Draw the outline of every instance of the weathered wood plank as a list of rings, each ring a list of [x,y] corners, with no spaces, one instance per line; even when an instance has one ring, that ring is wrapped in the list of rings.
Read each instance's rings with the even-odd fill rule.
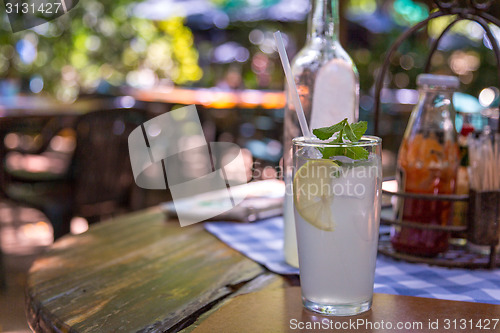
[[[233,250],[205,231],[201,225],[180,228],[177,223],[166,223],[162,214],[157,208],[143,212],[129,215],[98,225],[83,235],[65,237],[53,245],[45,254],[35,261],[29,273],[27,292],[28,313],[32,327],[41,330],[90,332],[139,331],[167,331],[199,310],[232,292],[230,286],[253,279],[264,271],[262,267]]]
[[[446,320],[451,321],[451,327],[454,320],[466,319],[466,323],[480,323],[484,324],[485,318],[498,318],[500,314],[500,305],[443,300],[408,296],[381,294],[374,294],[373,305],[371,310],[355,316],[323,316],[304,309],[301,299],[301,291],[299,287],[289,288],[269,288],[253,293],[248,293],[232,298],[198,326],[192,333],[233,332],[271,332],[275,333],[284,332],[368,332],[446,332]],[[476,327],[468,326],[463,332],[482,332]],[[434,323],[439,326],[430,327],[428,323]],[[459,331],[453,328],[449,331]]]
[[[262,274],[242,286],[235,292],[228,296],[222,301],[218,303],[211,309],[202,314],[193,324],[181,331],[181,333],[190,333],[199,326],[210,316],[228,303],[235,297],[241,295],[264,290],[270,290],[283,288],[293,286],[299,286],[299,281],[298,276],[285,277],[269,272]]]

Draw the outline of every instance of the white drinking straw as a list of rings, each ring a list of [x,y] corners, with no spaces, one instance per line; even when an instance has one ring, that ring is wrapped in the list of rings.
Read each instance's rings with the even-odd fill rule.
[[[311,138],[311,134],[307,124],[303,109],[301,104],[300,99],[293,75],[292,74],[291,67],[287,56],[282,37],[280,31],[275,31],[274,36],[278,50],[279,55],[281,60],[292,98],[292,101],[295,107],[299,122],[303,135],[307,138]]]

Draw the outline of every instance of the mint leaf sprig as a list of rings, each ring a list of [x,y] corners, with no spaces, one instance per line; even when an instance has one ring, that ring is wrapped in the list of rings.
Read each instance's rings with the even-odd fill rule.
[[[321,140],[327,140],[337,133],[338,133],[337,137],[329,143],[333,144],[353,142],[358,142],[367,130],[367,121],[362,121],[349,124],[347,118],[340,122],[329,127],[318,128],[313,130],[313,134]],[[362,147],[353,146],[349,147],[332,147],[318,148],[322,154],[324,159],[328,159],[333,156],[345,156],[355,160],[365,160],[368,158],[369,154],[368,150]]]

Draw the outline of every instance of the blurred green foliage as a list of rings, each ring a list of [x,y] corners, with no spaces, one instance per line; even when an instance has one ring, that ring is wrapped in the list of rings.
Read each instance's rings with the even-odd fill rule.
[[[455,75],[459,77],[462,83],[460,90],[477,97],[480,91],[485,87],[498,85],[497,65],[494,53],[491,49],[485,46],[482,29],[474,22],[464,20],[457,24],[446,34],[446,38],[441,41],[439,49],[434,53],[431,62],[431,72],[436,74]],[[405,11],[401,11],[401,2],[414,2],[406,12],[420,11],[424,6],[429,11],[436,10],[431,1],[424,1],[396,0],[394,1],[378,1],[378,9],[390,13],[396,24],[388,31],[384,33],[375,33],[365,30],[366,36],[360,44],[355,35],[350,35],[346,44],[346,48],[354,60],[360,73],[361,89],[367,92],[372,88],[384,60],[391,46],[402,33],[416,23],[411,20],[403,21]],[[405,41],[393,55],[390,60],[390,66],[386,80],[386,86],[393,88],[416,88],[416,77],[423,72],[432,43],[455,18],[454,16],[444,16],[431,21],[427,27],[417,32]],[[500,4],[495,3],[493,7],[489,10],[490,14],[499,13]],[[500,39],[500,28],[490,25],[496,35]],[[376,1],[374,0],[356,0],[360,1]],[[428,14],[419,18],[427,18]]]
[[[0,15],[0,77],[19,77],[26,79],[35,74],[42,75],[44,82],[44,90],[54,95],[62,101],[73,101],[80,93],[93,93],[102,84],[118,87],[126,83],[133,86],[149,86],[160,80],[166,80],[180,85],[199,80],[203,74],[198,64],[198,54],[193,44],[193,36],[189,28],[185,27],[183,18],[172,18],[162,21],[154,21],[130,15],[132,0],[86,0],[81,2],[67,14],[55,20],[29,30],[16,33],[11,33],[6,15]],[[36,59],[30,63],[23,62],[15,47],[21,39],[32,44],[36,49]]]
[[[284,80],[279,57],[272,48],[272,33],[277,30],[284,32],[289,43],[287,47],[291,58],[303,46],[306,35],[306,22],[282,22],[268,21],[232,22],[224,29],[211,28],[205,31],[196,31],[196,46],[193,34],[181,18],[173,18],[163,21],[154,21],[132,16],[133,0],[84,0],[67,14],[55,20],[33,29],[12,34],[5,15],[0,15],[0,77],[19,77],[26,80],[36,74],[44,78],[44,90],[64,101],[74,100],[79,94],[101,91],[113,92],[113,88],[127,84],[131,86],[146,87],[158,82],[208,87],[218,85],[231,88],[282,89]],[[341,0],[342,17],[347,17],[351,14],[378,15],[385,14],[385,19],[391,20],[390,28],[382,32],[376,32],[352,20],[343,20],[341,29],[348,30],[343,45],[354,60],[360,73],[360,83],[363,93],[370,94],[376,77],[390,46],[404,30],[427,16],[434,6],[432,0]],[[473,24],[465,22],[456,25],[448,34],[453,37],[442,44],[443,48],[434,54],[432,72],[458,75],[462,82],[461,90],[475,96],[486,86],[498,85],[494,53],[485,46],[481,35]],[[415,88],[416,75],[422,73],[431,42],[453,18],[447,17],[432,21],[428,29],[424,29],[405,41],[392,58],[386,86],[394,88]],[[232,40],[248,51],[248,59],[226,63],[214,61],[214,50],[219,46]],[[16,47],[21,39],[36,47],[37,53],[34,61],[30,63],[22,62]],[[208,0],[229,12],[257,4],[248,0]],[[500,13],[500,5],[497,0],[489,12],[497,18]],[[275,4],[278,0],[266,0],[259,4],[264,7]],[[258,42],[251,42],[251,33],[260,35]]]
[[[305,42],[307,22],[285,22],[255,21],[253,22],[231,22],[215,43],[211,40],[200,40],[197,46],[203,59],[203,69],[205,74],[198,85],[211,86],[225,80],[228,72],[238,72],[241,78],[238,88],[266,89],[283,89],[284,79],[280,61],[276,53],[266,49],[268,40],[274,31],[279,30],[286,34],[289,41],[287,48],[289,57],[292,58]],[[363,93],[370,95],[376,78],[389,49],[396,39],[408,28],[427,17],[436,8],[432,0],[348,0],[341,2],[342,15],[345,19],[341,21],[341,30],[347,31],[342,42],[356,64],[360,73],[360,86]],[[482,33],[474,23],[465,21],[456,25],[448,34],[448,38],[441,43],[442,48],[435,53],[432,60],[431,72],[459,76],[462,82],[461,91],[477,96],[483,88],[498,84],[496,62],[493,51],[485,46],[482,37]],[[385,86],[392,88],[416,88],[416,77],[424,71],[425,64],[432,42],[451,21],[454,17],[447,16],[432,21],[428,28],[422,29],[406,40],[395,53],[391,60]],[[248,61],[219,64],[211,62],[213,50],[220,44],[229,40],[235,41],[247,49],[250,55]],[[362,19],[358,22],[347,19],[355,15],[378,16],[378,20],[386,21],[389,28],[383,31],[371,31],[370,26],[362,25]],[[256,31],[263,36],[262,42],[254,43],[250,41],[250,35]],[[500,5],[497,1],[489,11],[493,16],[500,14]],[[265,76],[256,65],[264,59],[266,72]],[[220,0],[221,3],[229,2]]]

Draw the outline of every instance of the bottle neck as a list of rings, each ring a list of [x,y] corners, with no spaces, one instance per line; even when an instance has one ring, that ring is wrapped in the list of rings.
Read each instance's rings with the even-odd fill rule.
[[[312,0],[312,7],[309,15],[307,40],[310,42],[317,40],[337,41],[338,39],[339,25],[338,0]]]
[[[433,92],[440,93],[448,95],[453,95],[453,94],[456,90],[456,88],[440,86],[419,85],[418,88],[421,92]]]
[[[418,103],[411,115],[407,130],[416,131],[413,133],[423,133],[425,137],[433,133],[445,133],[444,137],[442,138],[443,142],[447,140],[456,141],[455,116],[455,111],[453,105],[453,95],[454,89],[438,88],[431,88],[427,89],[420,87],[420,98]],[[408,137],[409,132],[404,135]]]
[[[438,89],[434,88],[420,87],[420,93],[421,99],[430,99],[434,103],[438,103],[438,101],[442,101],[444,100],[448,101],[445,103],[452,103],[454,91],[456,90],[452,89],[440,88]]]

